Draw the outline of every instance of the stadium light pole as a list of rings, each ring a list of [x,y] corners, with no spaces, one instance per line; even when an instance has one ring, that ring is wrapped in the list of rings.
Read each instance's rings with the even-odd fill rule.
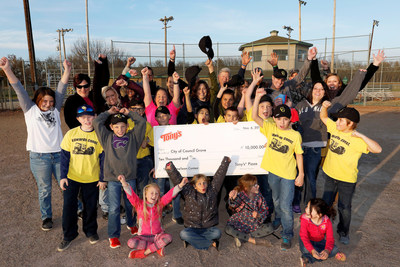
[[[165,15],[164,18],[161,18],[160,21],[163,22],[164,26],[165,27],[161,28],[165,30],[165,67],[167,67],[167,28],[169,28],[172,26],[167,26],[168,22],[174,20],[173,16],[168,17],[168,19]]]
[[[90,45],[89,32],[89,28],[88,11],[88,0],[85,0],[86,8],[86,25],[87,43],[87,50],[88,72],[88,73],[89,78],[91,74],[90,61]]]
[[[374,28],[375,26],[379,26],[379,21],[375,20],[373,20],[373,23],[371,36],[369,45],[368,58],[368,64],[367,64],[368,66],[370,62],[370,58],[372,45],[373,36],[374,32]]]
[[[307,2],[300,0],[299,1],[299,41],[301,41],[301,5],[305,5],[304,6],[308,3]]]
[[[331,67],[330,67],[332,72],[334,72],[334,60],[335,44],[335,32],[336,16],[336,0],[334,0],[333,17],[333,31],[332,46],[331,63]]]
[[[290,60],[289,62],[290,56],[289,58],[290,46],[290,41],[291,33],[293,30],[294,29],[290,27],[292,26],[283,26],[283,29],[287,30],[288,42],[288,46],[287,59],[288,61],[287,68],[289,71],[290,64]]]

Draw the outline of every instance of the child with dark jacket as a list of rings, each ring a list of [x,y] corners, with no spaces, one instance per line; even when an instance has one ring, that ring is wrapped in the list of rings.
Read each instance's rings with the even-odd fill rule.
[[[99,140],[105,152],[104,171],[104,181],[108,182],[109,213],[108,216],[108,232],[111,248],[116,248],[121,246],[119,239],[121,230],[120,221],[120,204],[121,200],[122,186],[118,179],[118,175],[124,175],[127,183],[135,190],[136,189],[137,167],[137,160],[136,156],[145,135],[146,127],[146,120],[138,114],[125,108],[119,109],[113,106],[111,109],[100,114],[94,121],[94,127]],[[124,198],[127,220],[127,225],[133,235],[137,231],[132,213],[132,206],[124,194]],[[135,124],[135,128],[127,132],[127,123],[128,115]],[[108,130],[104,124],[111,114],[110,125],[111,131]]]
[[[183,188],[181,192],[185,200],[185,203],[183,215],[185,229],[180,232],[180,237],[184,242],[185,248],[188,243],[198,249],[208,249],[212,245],[218,249],[219,239],[221,236],[221,232],[216,226],[219,221],[218,215],[217,196],[222,184],[231,161],[229,157],[224,157],[211,182],[210,182],[209,178],[202,174],[197,174],[191,179],[190,184],[186,184]],[[172,162],[166,164],[166,170],[170,178],[175,185],[179,184],[183,178]]]

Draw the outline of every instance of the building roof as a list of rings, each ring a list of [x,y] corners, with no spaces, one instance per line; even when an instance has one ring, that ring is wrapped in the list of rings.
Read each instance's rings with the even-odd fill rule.
[[[289,39],[290,44],[295,44],[308,47],[312,47],[314,45],[313,44],[296,40],[280,36],[276,35],[271,35],[271,36],[261,39],[251,42],[244,44],[239,47],[239,51],[241,51],[245,48],[247,47],[267,45],[277,45],[288,44],[288,39]]]

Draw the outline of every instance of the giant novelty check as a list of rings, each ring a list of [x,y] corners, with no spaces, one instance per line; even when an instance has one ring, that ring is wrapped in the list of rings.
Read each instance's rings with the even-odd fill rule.
[[[168,176],[165,170],[166,163],[172,161],[183,177],[192,177],[193,175],[201,173],[208,176],[213,176],[220,164],[224,156],[231,157],[231,162],[227,173],[228,175],[259,174],[267,174],[260,166],[264,153],[267,140],[265,136],[260,133],[258,124],[251,122],[240,122],[235,125],[232,123],[214,123],[207,125],[200,124],[196,125],[182,125],[160,126],[154,127],[155,169],[155,174],[157,178],[164,178]]]

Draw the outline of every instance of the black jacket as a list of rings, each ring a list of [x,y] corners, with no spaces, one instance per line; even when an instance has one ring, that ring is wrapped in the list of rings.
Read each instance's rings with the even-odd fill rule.
[[[224,157],[219,168],[218,169],[204,194],[198,192],[191,183],[186,184],[183,188],[181,192],[185,200],[183,216],[184,220],[184,226],[192,228],[208,228],[217,225],[219,221],[218,215],[217,196],[222,185],[230,163],[229,157]],[[169,162],[171,168],[166,170],[174,185],[176,185],[180,183],[183,178],[172,162]]]

